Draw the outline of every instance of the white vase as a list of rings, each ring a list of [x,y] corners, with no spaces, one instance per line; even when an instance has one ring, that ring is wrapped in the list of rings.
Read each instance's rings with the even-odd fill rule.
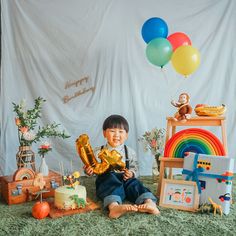
[[[39,168],[39,172],[43,174],[43,176],[48,176],[49,172],[49,169],[44,157],[41,158],[41,163]]]

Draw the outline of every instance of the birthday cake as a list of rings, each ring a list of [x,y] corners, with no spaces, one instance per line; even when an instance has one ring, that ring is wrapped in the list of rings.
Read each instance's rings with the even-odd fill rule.
[[[56,208],[66,210],[74,209],[83,208],[86,206],[86,195],[87,195],[85,187],[81,185],[77,185],[73,186],[65,185],[55,189],[54,204]]]

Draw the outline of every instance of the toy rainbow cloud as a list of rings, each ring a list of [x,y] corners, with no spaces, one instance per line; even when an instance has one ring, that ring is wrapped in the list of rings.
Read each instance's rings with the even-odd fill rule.
[[[208,131],[203,129],[197,128],[189,128],[191,129],[186,129],[178,132],[171,137],[166,144],[164,153],[164,157],[175,157],[182,158],[184,157],[186,152],[192,152],[211,155],[220,156],[225,156],[226,154],[223,144],[221,142],[215,135]]]

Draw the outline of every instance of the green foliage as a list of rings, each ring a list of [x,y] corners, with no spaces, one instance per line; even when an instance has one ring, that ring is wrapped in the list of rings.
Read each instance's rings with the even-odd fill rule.
[[[46,102],[46,100],[40,97],[39,97],[34,100],[35,102],[34,108],[26,110],[26,105],[25,100],[23,100],[18,104],[12,103],[13,105],[13,111],[16,112],[17,116],[17,117],[20,121],[20,127],[28,127],[30,131],[31,130],[35,130],[34,129],[37,124],[37,118],[40,118],[41,116],[41,111],[43,102]]]
[[[39,141],[41,138],[46,137],[60,137],[64,139],[67,138],[71,137],[67,135],[64,130],[62,132],[57,130],[57,129],[59,125],[54,122],[54,123],[47,125],[46,126],[41,128],[40,126],[36,135],[35,141]]]
[[[18,128],[18,135],[20,146],[28,146],[32,145],[33,141],[35,143],[46,137],[59,137],[65,139],[65,138],[69,138],[70,136],[66,134],[64,130],[59,132],[58,127],[61,124],[57,124],[54,122],[51,124],[46,125],[45,127],[41,127],[39,126],[37,131],[36,132],[34,131],[37,125],[37,121],[41,116],[41,112],[43,103],[47,101],[46,100],[40,97],[39,97],[34,100],[34,107],[31,109],[26,110],[26,104],[24,100],[23,100],[18,104],[12,103],[13,105],[13,110],[16,114],[15,122]]]

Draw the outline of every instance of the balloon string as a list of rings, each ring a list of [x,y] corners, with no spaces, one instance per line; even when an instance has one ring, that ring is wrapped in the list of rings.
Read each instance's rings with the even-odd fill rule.
[[[169,97],[170,95],[170,101],[172,99],[171,96],[171,91],[169,83],[169,80],[165,72],[164,68],[161,68],[161,71],[166,82],[168,91],[167,90]]]
[[[178,88],[182,88],[182,86],[186,78],[186,77],[183,78],[182,76],[180,81],[177,85],[176,91],[174,95],[175,96],[179,96],[179,94],[177,94]],[[187,91],[179,91],[179,93],[182,93]]]
[[[177,85],[177,86],[175,90],[176,90],[175,92],[171,92],[174,90],[172,88],[171,90],[170,83],[170,82],[165,72],[164,68],[161,68],[161,71],[166,82],[169,94],[168,92],[168,94],[170,98],[170,102],[173,98],[174,99],[175,96],[177,96],[177,92],[179,91],[177,91],[179,87],[183,87],[182,86],[184,82],[188,77],[186,76],[183,77],[185,78],[180,78],[183,80],[178,84]],[[180,91],[180,93],[184,92],[185,91]]]

